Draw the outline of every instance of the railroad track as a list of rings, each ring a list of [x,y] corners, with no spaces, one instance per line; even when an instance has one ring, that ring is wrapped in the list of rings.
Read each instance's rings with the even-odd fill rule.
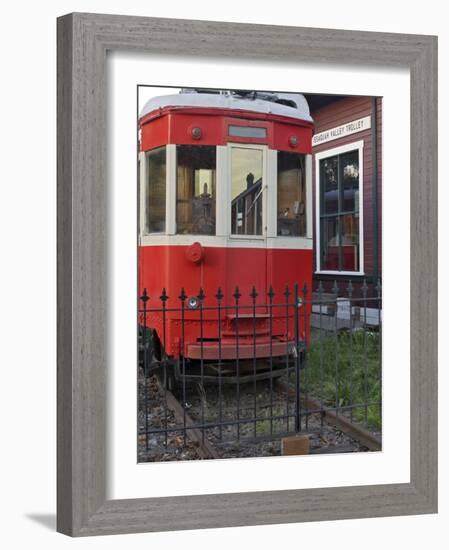
[[[333,409],[328,409],[319,401],[313,398],[304,396],[303,400],[302,400],[307,410],[318,410],[322,411],[323,418],[328,424],[336,426],[342,431],[361,443],[369,449],[373,451],[381,450],[382,444],[381,439],[376,436],[358,424],[351,421],[343,416],[338,414]],[[277,380],[276,384],[282,391],[287,392],[294,397],[295,391],[287,386],[284,382]]]
[[[197,445],[197,451],[201,458],[206,459],[211,459],[220,458],[220,455],[205,436],[204,431],[198,428],[195,428],[196,423],[187,412],[170,390],[163,389],[167,405],[173,412],[178,421],[186,426],[186,434],[189,439]]]
[[[200,418],[201,410],[199,404],[189,404],[192,416],[171,391],[167,389],[158,380],[157,385],[165,402],[165,406],[174,415],[177,425],[181,426],[180,431],[184,431],[184,437],[192,442],[199,458],[204,459],[224,458],[223,451],[223,443],[213,438],[209,439],[210,430],[202,428]],[[302,403],[306,411],[322,411],[321,416],[329,427],[330,433],[336,429],[346,435],[341,444],[325,445],[310,448],[310,454],[345,452],[353,452],[362,448],[355,448],[351,440],[355,440],[363,447],[370,450],[380,450],[381,442],[377,437],[359,425],[351,422],[343,416],[325,408],[315,399],[303,396]],[[286,386],[284,382],[278,380],[272,385],[278,395],[285,403],[285,396],[294,398],[294,390]],[[243,442],[239,443],[243,445],[255,444],[257,439],[246,438]],[[258,409],[266,409],[269,405],[261,404]],[[230,450],[227,456],[249,456],[251,455],[233,455]],[[277,433],[273,435],[280,441],[281,435]],[[304,434],[299,434],[317,437],[316,433]],[[257,443],[262,444],[263,439],[259,436]],[[271,454],[280,454],[280,444],[277,452]],[[270,442],[270,437],[266,436],[265,440]],[[255,454],[251,456],[266,456]],[[231,409],[236,404],[231,404]],[[232,397],[232,391],[228,391]]]

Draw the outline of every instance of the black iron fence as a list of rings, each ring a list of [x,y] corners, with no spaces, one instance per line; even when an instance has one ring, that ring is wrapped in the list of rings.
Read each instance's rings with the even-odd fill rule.
[[[378,435],[381,431],[381,332],[382,318],[380,281],[369,296],[366,283],[356,290],[350,282],[344,285],[335,283],[330,292],[324,290],[321,284],[312,292],[304,285],[296,284],[277,293],[271,288],[258,291],[255,287],[246,292],[238,288],[228,295],[220,289],[208,296],[203,289],[191,296],[183,289],[170,295],[165,288],[157,296],[149,296],[145,289],[140,298],[139,321],[139,461],[196,458],[197,452],[209,448],[209,456],[255,456],[280,453],[280,440],[288,435],[305,433],[320,441],[330,418],[337,424],[339,418],[347,424],[361,425]]]

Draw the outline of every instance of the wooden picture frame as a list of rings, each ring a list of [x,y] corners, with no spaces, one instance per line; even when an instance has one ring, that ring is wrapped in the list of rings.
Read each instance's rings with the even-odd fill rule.
[[[75,13],[58,18],[58,479],[57,530],[75,536],[237,526],[429,513],[437,512],[437,37],[428,36],[199,21]],[[104,391],[107,367],[105,318],[108,314],[106,295],[107,257],[106,213],[107,199],[105,129],[106,51],[114,49],[151,53],[235,59],[244,51],[247,58],[268,60],[367,64],[409,68],[411,76],[411,338],[410,483],[118,500],[106,500],[106,397]]]

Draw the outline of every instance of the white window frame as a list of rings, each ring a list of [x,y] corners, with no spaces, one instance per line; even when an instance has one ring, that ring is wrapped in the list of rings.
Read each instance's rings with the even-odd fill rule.
[[[146,151],[140,152],[140,224],[139,245],[144,246],[189,245],[197,239],[205,246],[213,246],[233,248],[306,249],[313,249],[312,219],[312,155],[306,154],[306,193],[307,215],[307,237],[283,237],[277,235],[277,150],[270,149],[266,144],[251,144],[235,142],[229,142],[225,145],[216,145],[216,235],[176,235],[176,189],[177,153],[176,144],[166,144],[166,231],[158,233],[145,233],[146,210],[145,197],[147,170],[145,159]],[[263,175],[266,187],[263,193],[263,234],[258,236],[242,235],[231,235],[231,147],[258,149],[263,150]]]
[[[317,274],[350,275],[365,275],[364,268],[364,222],[363,193],[364,189],[363,168],[363,156],[364,140],[355,142],[325,150],[315,154],[315,215],[316,237],[316,264],[317,268],[315,272]],[[321,270],[321,249],[320,226],[320,202],[321,198],[320,189],[320,161],[326,158],[349,152],[358,150],[359,158],[359,257],[359,261],[360,271]]]
[[[267,160],[268,154],[268,146],[264,144],[252,144],[233,142],[228,142],[227,146],[228,152],[228,171],[226,201],[227,233],[229,240],[242,241],[266,241],[268,229],[267,224],[267,196],[270,191],[270,184],[268,176]],[[231,218],[231,190],[232,184],[231,180],[232,176],[232,149],[239,148],[260,150],[263,154],[262,159],[262,235],[239,235],[231,233],[232,229]]]
[[[170,161],[167,155],[167,167],[170,166],[171,179],[167,179],[167,202],[169,199],[173,204],[171,209],[167,214],[171,222],[170,226],[173,232],[167,234],[173,237],[172,244],[183,244],[187,238],[189,242],[194,238],[205,240],[208,242],[220,235],[219,225],[222,221],[217,219],[219,212],[218,203],[219,205],[219,195],[222,185],[222,181],[219,174],[222,161],[220,147],[215,145],[211,145],[215,148],[216,159],[215,170],[215,232],[211,235],[206,235],[198,233],[177,234],[177,221],[176,217],[177,205],[177,185],[178,181],[177,164],[177,148],[185,144],[172,144],[173,149],[170,155]],[[169,178],[169,171],[167,168],[167,178]],[[189,144],[194,146],[201,147],[201,145]]]
[[[305,198],[306,220],[306,234],[298,236],[286,236],[278,235],[278,172],[277,168],[278,160],[278,154],[281,150],[272,150],[273,154],[273,159],[271,164],[273,172],[273,176],[274,185],[270,204],[273,204],[272,213],[272,218],[271,222],[272,232],[269,236],[278,239],[279,243],[284,243],[288,249],[288,244],[293,239],[297,242],[301,239],[301,248],[308,249],[307,242],[313,240],[313,221],[312,190],[313,186],[312,181],[312,155],[303,153],[294,153],[304,155],[305,181]]]
[[[150,150],[139,152],[140,179],[139,186],[140,195],[139,199],[140,203],[140,213],[139,224],[140,228],[139,239],[139,244],[143,244],[149,238],[153,238],[160,239],[170,233],[170,229],[173,217],[171,211],[169,199],[170,193],[169,189],[171,172],[173,169],[173,151],[169,149],[172,145],[163,145],[154,149],[165,147],[166,157],[166,202],[165,225],[165,231],[161,232],[147,232],[145,226],[147,214],[146,191],[148,183],[147,176],[147,168],[146,155]],[[174,168],[176,172],[176,148],[174,154]]]

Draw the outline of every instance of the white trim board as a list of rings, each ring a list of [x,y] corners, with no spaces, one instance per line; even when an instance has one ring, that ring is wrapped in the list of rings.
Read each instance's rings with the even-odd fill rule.
[[[316,274],[356,275],[364,275],[364,210],[363,206],[364,194],[363,150],[364,146],[364,141],[361,140],[326,150],[315,154],[315,213],[316,241]],[[359,263],[360,267],[359,271],[321,270],[321,251],[320,228],[320,173],[319,164],[322,159],[352,151],[358,150],[359,154],[359,257]]]

